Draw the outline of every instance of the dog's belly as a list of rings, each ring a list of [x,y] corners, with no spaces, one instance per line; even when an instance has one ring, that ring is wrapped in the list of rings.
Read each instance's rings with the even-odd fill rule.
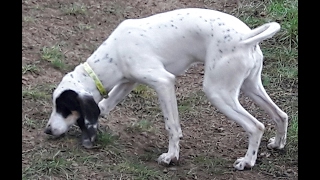
[[[188,68],[196,62],[193,62],[192,60],[191,64],[189,60],[184,60],[186,61],[178,61],[180,62],[176,61],[175,62],[177,63],[173,63],[165,65],[165,69],[169,72],[177,76],[177,75],[181,75],[182,74],[188,69],[190,69]]]

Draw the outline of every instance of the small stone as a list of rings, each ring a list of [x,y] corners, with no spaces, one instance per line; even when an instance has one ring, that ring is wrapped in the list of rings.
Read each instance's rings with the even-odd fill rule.
[[[167,168],[171,171],[176,171],[178,169],[175,167],[174,167]]]

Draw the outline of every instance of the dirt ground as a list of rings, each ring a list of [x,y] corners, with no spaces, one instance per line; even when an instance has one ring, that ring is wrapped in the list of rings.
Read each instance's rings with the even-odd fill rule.
[[[85,60],[108,36],[123,19],[145,17],[149,15],[174,9],[188,7],[199,7],[231,12],[237,8],[236,0],[232,1],[216,0],[139,0],[126,1],[122,0],[60,0],[56,1],[42,0],[22,0],[23,22],[22,65],[34,67],[22,74],[22,87],[25,92],[22,98],[23,107],[22,120],[22,166],[24,179],[236,179],[241,180],[293,179],[297,179],[298,175],[297,159],[281,158],[286,150],[280,151],[266,149],[267,140],[275,133],[273,124],[265,113],[261,110],[249,99],[241,95],[240,101],[246,109],[265,124],[267,131],[262,140],[256,165],[251,169],[243,171],[235,171],[232,165],[235,160],[245,154],[248,142],[247,137],[242,128],[228,119],[213,107],[208,102],[202,91],[203,65],[194,66],[183,75],[177,78],[176,91],[179,106],[180,116],[184,138],[181,142],[180,161],[177,165],[166,167],[157,164],[155,160],[160,154],[166,151],[167,145],[167,136],[155,92],[150,89],[146,89],[141,93],[134,91],[112,111],[106,119],[100,118],[100,125],[104,131],[111,133],[115,139],[112,146],[108,145],[90,150],[83,149],[79,143],[80,130],[74,126],[65,137],[58,139],[50,139],[42,132],[51,112],[51,94],[55,86],[60,82],[63,75]],[[65,69],[54,68],[50,62],[41,59],[45,47],[51,47],[59,44],[66,65]],[[296,101],[281,85],[279,88],[268,91],[277,104],[284,110],[284,101]],[[143,124],[137,125],[141,120],[145,120],[147,128]],[[103,138],[99,142],[104,143]]]

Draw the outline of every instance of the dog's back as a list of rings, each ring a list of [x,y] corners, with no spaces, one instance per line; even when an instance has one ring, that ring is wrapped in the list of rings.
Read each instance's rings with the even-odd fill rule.
[[[136,19],[130,19],[123,21],[109,37],[106,42],[111,49],[117,48],[118,56],[118,60],[130,57],[137,56],[137,52],[141,56],[157,57],[164,65],[168,71],[176,75],[180,74],[194,62],[204,62],[208,51],[219,53],[219,50],[225,50],[218,47],[232,47],[232,44],[238,44],[246,33],[250,32],[250,28],[238,19],[230,15],[217,11],[205,9],[191,8],[186,9],[181,9],[155,15],[146,18]]]

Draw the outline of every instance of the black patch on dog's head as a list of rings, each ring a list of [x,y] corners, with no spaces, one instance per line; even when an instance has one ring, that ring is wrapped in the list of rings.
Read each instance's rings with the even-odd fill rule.
[[[76,92],[72,90],[65,90],[65,91],[61,93],[59,97],[56,100],[56,111],[61,114],[65,118],[69,116],[72,112],[72,111],[76,111],[78,112],[80,116],[77,120],[77,124],[80,128],[82,132],[82,141],[88,141],[92,142],[91,139],[96,136],[96,129],[92,127],[94,126],[92,125],[97,125],[99,114],[100,116],[100,110],[97,104],[94,100],[92,96],[88,95],[80,95]],[[86,119],[90,123],[88,124],[84,123]]]
[[[78,111],[81,115],[80,110],[81,112],[80,105],[77,99],[78,95],[77,93],[71,90],[67,90],[63,92],[62,92],[58,98],[57,96],[56,103],[56,109],[57,113],[59,113],[65,118],[67,118],[71,113],[71,111]]]

